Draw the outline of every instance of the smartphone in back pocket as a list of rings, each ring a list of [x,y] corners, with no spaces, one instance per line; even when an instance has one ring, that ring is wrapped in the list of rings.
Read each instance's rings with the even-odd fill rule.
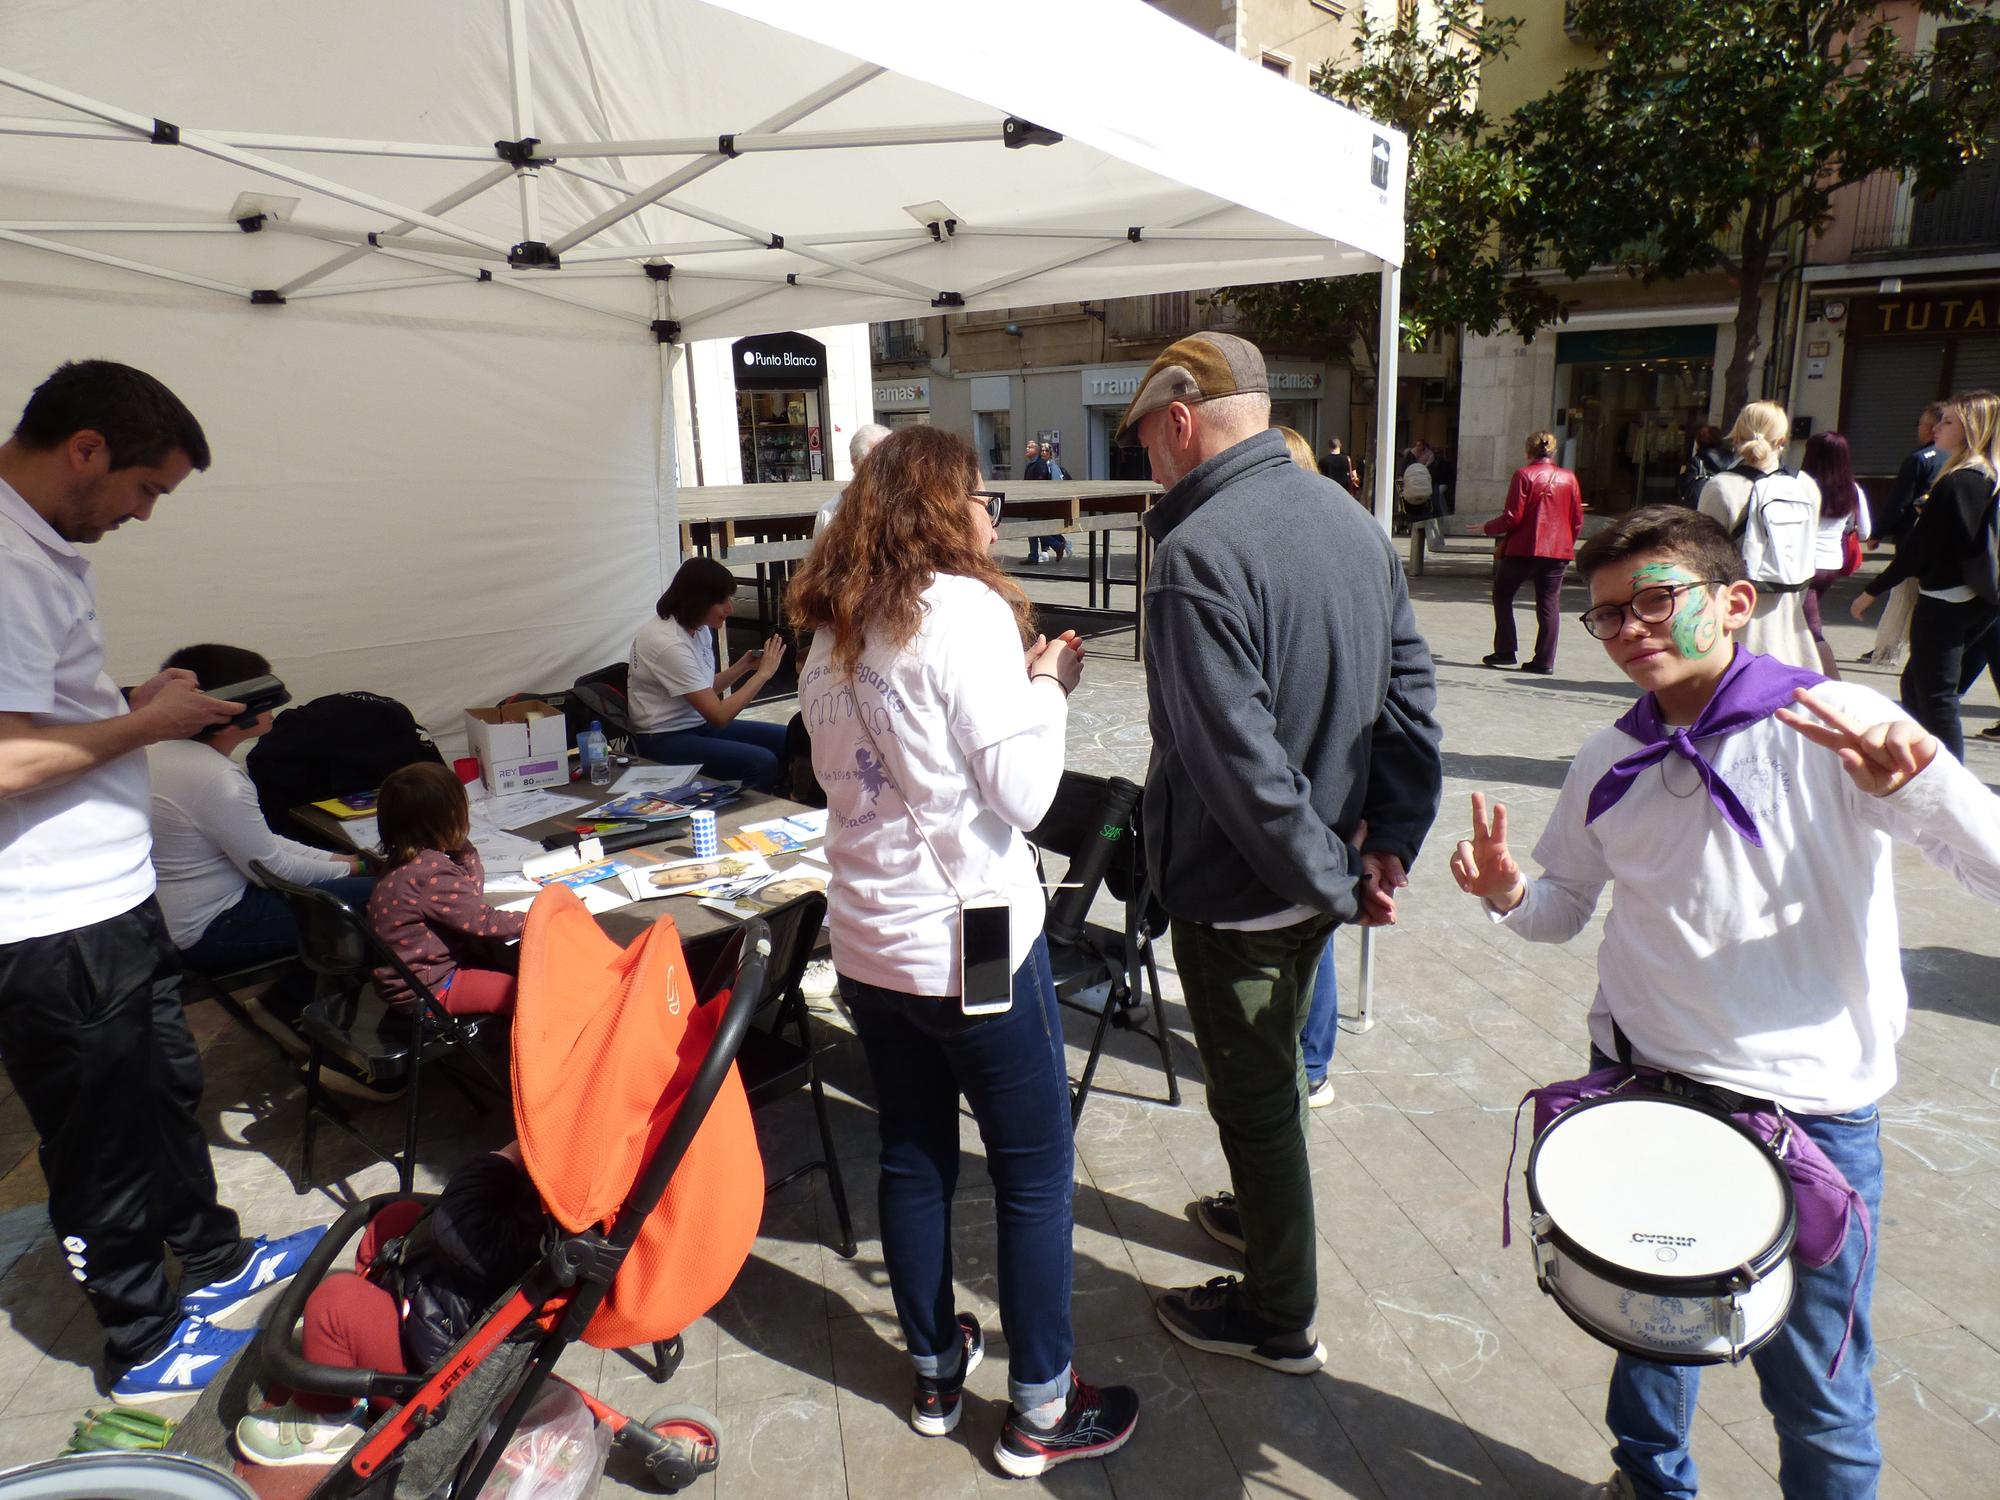
[[[962,903],[959,909],[959,940],[961,964],[961,1009],[965,1015],[987,1015],[1007,1012],[1012,1006],[1011,907],[1005,900]]]

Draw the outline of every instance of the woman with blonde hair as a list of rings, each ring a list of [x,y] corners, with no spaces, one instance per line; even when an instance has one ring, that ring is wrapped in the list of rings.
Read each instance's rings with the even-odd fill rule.
[[[1794,584],[1777,585],[1753,578],[1759,596],[1751,620],[1736,640],[1747,649],[1807,670],[1819,671],[1821,661],[1806,618],[1805,595],[1810,582],[1812,551],[1818,531],[1819,492],[1811,476],[1783,470],[1782,455],[1790,436],[1789,417],[1777,402],[1757,401],[1743,407],[1726,438],[1737,459],[1736,466],[1710,478],[1701,491],[1697,508],[1723,525],[1740,544],[1755,518],[1748,514],[1753,490],[1763,483],[1760,507],[1780,498],[1804,500],[1810,513],[1798,528],[1787,528],[1787,540],[1801,547],[1804,576]]]
[[[1918,580],[1919,594],[1911,627],[1910,654],[1900,682],[1903,708],[1963,760],[1960,695],[1991,662],[2000,628],[2000,547],[1996,547],[1996,508],[2000,508],[2000,396],[1985,390],[1952,397],[1937,420],[1934,441],[1947,458],[1908,536],[1902,541],[1890,565],[1851,606],[1854,617],[1861,620],[1881,595],[1909,576]]]
[[[960,438],[928,425],[893,432],[871,454],[791,585],[788,606],[797,624],[816,632],[799,683],[815,774],[828,795],[831,935],[835,968],[875,1085],[880,1141],[879,1207],[884,1263],[916,1377],[911,1423],[920,1434],[944,1435],[957,1425],[965,1377],[984,1354],[983,1334],[973,1317],[955,1310],[950,1212],[958,1168],[960,1096],[969,1103],[984,1142],[996,1207],[998,1299],[1009,1352],[1009,1404],[994,1455],[1007,1474],[1030,1478],[1061,1462],[1105,1456],[1136,1428],[1138,1397],[1129,1387],[1092,1388],[1075,1376],[1070,1308],[1074,1152],[1063,1034],[1042,926],[1047,906],[1025,833],[1046,815],[1063,772],[1067,698],[1080,675],[1082,650],[1072,632],[1052,641],[1031,633],[1029,601],[990,558],[1002,500],[982,490],[975,452]],[[974,910],[980,932],[999,925],[1006,967],[990,976],[969,955]]]

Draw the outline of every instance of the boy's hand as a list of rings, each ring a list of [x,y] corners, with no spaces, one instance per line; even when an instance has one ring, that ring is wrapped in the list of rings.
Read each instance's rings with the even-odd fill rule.
[[[1485,794],[1474,792],[1471,799],[1474,823],[1472,839],[1459,841],[1449,864],[1461,889],[1482,899],[1499,912],[1511,912],[1525,899],[1526,883],[1507,845],[1507,812],[1504,804],[1494,804],[1489,818]]]
[[[1363,869],[1357,888],[1359,907],[1358,925],[1369,927],[1393,925],[1396,919],[1394,892],[1408,884],[1407,873],[1399,856],[1383,851],[1362,853],[1360,859]],[[1362,819],[1348,841],[1359,850],[1368,837],[1368,822]]]
[[[1794,700],[1825,723],[1815,722],[1791,709],[1779,709],[1776,717],[1812,741],[1836,752],[1849,776],[1862,791],[1879,798],[1899,790],[1930,765],[1942,748],[1939,740],[1914,722],[1904,719],[1891,719],[1859,730],[1805,688],[1795,690]]]

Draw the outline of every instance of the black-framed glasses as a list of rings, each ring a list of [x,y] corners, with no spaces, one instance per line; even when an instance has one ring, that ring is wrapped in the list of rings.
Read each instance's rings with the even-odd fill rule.
[[[979,490],[969,491],[968,497],[981,502],[991,522],[997,526],[1001,519],[1004,497],[1003,493]]]
[[[1724,584],[1728,580],[1700,580],[1691,582],[1657,585],[1639,589],[1627,603],[1598,605],[1578,616],[1586,631],[1595,639],[1612,640],[1623,630],[1628,616],[1646,624],[1660,624],[1671,618],[1678,608],[1680,595],[1688,590]]]

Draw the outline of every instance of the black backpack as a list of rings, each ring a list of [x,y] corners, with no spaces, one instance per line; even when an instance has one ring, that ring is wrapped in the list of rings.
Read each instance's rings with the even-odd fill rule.
[[[291,808],[351,792],[373,792],[392,771],[417,762],[444,763],[434,743],[402,702],[373,693],[357,691],[327,695],[279,712],[270,731],[259,739],[246,758],[246,769],[257,791],[261,810],[268,825],[325,847],[334,847],[324,836],[301,833],[289,818]]]

